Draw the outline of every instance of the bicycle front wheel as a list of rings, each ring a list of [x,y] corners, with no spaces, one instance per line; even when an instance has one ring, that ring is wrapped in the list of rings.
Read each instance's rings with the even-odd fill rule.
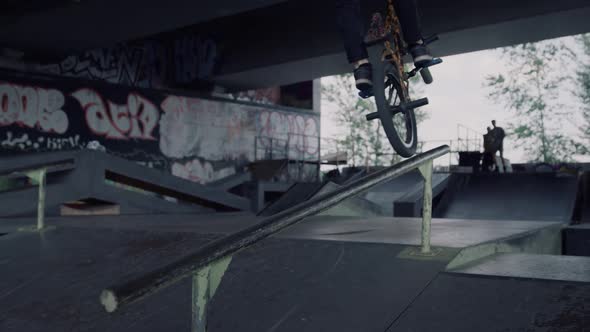
[[[377,108],[383,128],[390,143],[396,152],[401,156],[407,158],[415,154],[417,146],[417,128],[415,114],[412,108],[401,112],[399,106],[410,102],[407,86],[400,78],[394,65],[389,62],[382,62],[383,67],[380,71],[377,67],[374,83],[374,95]]]

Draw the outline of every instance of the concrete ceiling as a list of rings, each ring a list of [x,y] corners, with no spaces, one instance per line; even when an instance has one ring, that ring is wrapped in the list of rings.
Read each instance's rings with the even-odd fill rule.
[[[136,39],[189,26],[217,18],[234,15],[238,13],[272,5],[287,0],[108,0],[7,0],[0,5],[0,46],[48,55],[61,55],[91,48],[112,45],[118,42]]]
[[[350,67],[346,62],[340,39],[333,22],[332,9],[329,2],[316,3],[313,11],[308,10],[314,5],[307,0],[300,0],[296,4],[291,2],[278,5],[287,15],[271,15],[269,8],[233,17],[233,21],[244,27],[236,39],[224,33],[224,27],[219,21],[216,28],[225,44],[224,52],[225,58],[220,72],[215,79],[219,85],[237,89],[271,86],[296,82],[350,71]],[[437,56],[445,56],[582,33],[590,31],[590,0],[506,0],[484,1],[456,0],[420,0],[425,35],[437,32],[442,39],[431,46]],[[367,13],[381,5],[382,0],[366,0]],[[256,21],[257,25],[245,25],[247,21]]]
[[[241,89],[281,85],[349,71],[335,25],[333,0],[82,0],[7,0],[0,4],[0,46],[24,50],[26,54],[63,56],[70,53],[182,29],[210,35],[218,42],[220,59],[216,83],[231,89]],[[425,34],[438,33],[442,40],[433,45],[433,51],[440,56],[462,53],[590,31],[590,0],[497,0],[493,1],[455,0],[420,0]],[[363,0],[366,18],[372,12],[383,7],[385,0]]]

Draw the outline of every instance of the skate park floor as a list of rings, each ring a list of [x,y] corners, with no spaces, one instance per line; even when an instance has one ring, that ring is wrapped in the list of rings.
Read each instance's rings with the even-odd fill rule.
[[[209,331],[387,331],[429,331],[431,326],[464,330],[470,323],[441,317],[431,304],[432,321],[427,310],[416,312],[416,304],[424,305],[425,297],[434,297],[440,307],[453,307],[468,300],[452,296],[463,291],[454,279],[467,277],[477,283],[483,276],[458,269],[481,261],[503,251],[534,254],[558,254],[561,223],[541,222],[433,219],[432,242],[436,256],[418,256],[421,228],[419,219],[316,216],[257,244],[235,255],[212,301],[209,316]],[[23,230],[35,222],[33,218],[0,219],[0,263],[3,272],[0,280],[0,331],[190,331],[191,307],[191,280],[185,280],[142,301],[111,314],[104,313],[98,301],[98,295],[103,288],[147,272],[197,249],[209,241],[257,222],[260,218],[247,213],[65,217],[47,218],[48,230],[40,233]],[[588,283],[577,280],[550,281],[563,283],[551,291],[538,292],[530,285],[529,295],[542,302],[552,299],[547,297],[569,291],[569,284],[576,283],[576,294],[588,294]],[[492,297],[489,304],[497,310],[496,315],[511,310],[505,298]],[[556,310],[554,306],[531,307],[529,315],[544,317]],[[503,287],[506,277],[489,273],[484,276],[495,282],[496,287]],[[460,311],[477,317],[484,308],[473,305]],[[534,329],[536,322],[525,320],[513,326]],[[562,305],[570,305],[578,299],[570,297],[559,300]],[[551,265],[553,255],[545,255]],[[435,283],[443,288],[431,289]],[[483,324],[478,330],[487,330]]]

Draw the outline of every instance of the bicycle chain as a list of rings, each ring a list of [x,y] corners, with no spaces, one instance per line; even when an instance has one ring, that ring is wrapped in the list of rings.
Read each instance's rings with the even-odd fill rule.
[[[404,70],[400,47],[404,42],[401,36],[402,32],[400,23],[393,2],[395,0],[388,0],[387,13],[385,24],[385,31],[393,33],[395,44],[393,48],[389,40],[385,40],[385,51],[381,60],[385,60],[387,56],[391,56],[391,59],[397,68],[400,80],[400,84],[404,87],[404,93],[407,97],[407,90],[409,87]]]

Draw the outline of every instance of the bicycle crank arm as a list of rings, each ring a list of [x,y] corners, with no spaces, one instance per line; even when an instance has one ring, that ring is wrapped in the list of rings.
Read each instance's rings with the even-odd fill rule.
[[[422,98],[417,100],[406,103],[396,107],[391,107],[390,112],[392,117],[397,114],[403,112],[405,112],[409,110],[413,110],[415,109],[429,104],[429,102],[427,98]],[[374,112],[366,115],[366,119],[367,121],[371,121],[379,118],[379,114],[378,112]]]

